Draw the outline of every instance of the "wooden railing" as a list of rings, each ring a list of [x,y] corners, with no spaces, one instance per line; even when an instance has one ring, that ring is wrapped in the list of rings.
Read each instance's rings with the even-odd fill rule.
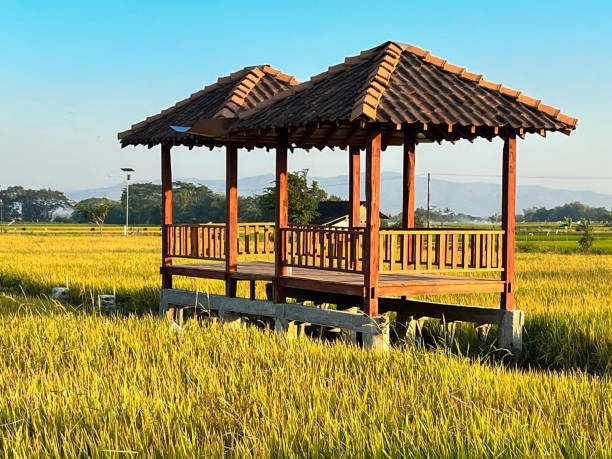
[[[221,261],[225,260],[225,224],[173,224],[165,226],[165,233],[163,236],[167,238],[168,256],[173,257],[214,260]]]
[[[448,229],[435,229],[380,230],[380,272],[390,272],[410,270],[423,271],[459,270],[464,271],[503,271],[502,258],[503,230]]]
[[[267,222],[263,223],[258,222],[256,223],[240,223],[238,226],[238,254],[274,254],[274,223]]]
[[[380,272],[415,271],[502,271],[502,241],[503,231],[482,229],[440,229],[380,230]],[[363,247],[366,234],[363,227],[336,227],[309,225],[291,225],[281,230],[285,266],[300,267],[359,273],[363,273]],[[171,257],[224,261],[226,256],[225,239],[225,223],[215,224],[178,224],[166,225],[164,234],[169,252],[165,255]],[[274,254],[274,223],[240,223],[238,229],[237,248],[238,254]]]
[[[216,224],[177,224],[167,225],[165,234],[168,250],[167,256],[174,257],[222,261],[225,260],[225,223]],[[274,244],[273,240],[274,228],[274,223],[240,223],[238,227],[237,249],[239,254],[270,254],[274,252]]]
[[[365,234],[365,228],[356,227],[348,228],[308,225],[289,225],[289,227],[281,229],[284,257],[283,261],[287,266],[296,267],[311,268],[359,273],[363,273],[363,245]]]

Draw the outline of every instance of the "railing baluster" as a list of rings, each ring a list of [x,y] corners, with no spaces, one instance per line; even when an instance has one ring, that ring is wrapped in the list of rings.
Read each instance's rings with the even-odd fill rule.
[[[451,268],[453,269],[457,269],[458,262],[457,257],[458,259],[458,252],[459,234],[457,233],[453,233],[452,236],[452,261]]]
[[[447,238],[445,234],[439,234],[437,239],[437,243],[439,247],[437,249],[438,255],[437,259],[438,269],[444,269],[446,264],[447,246]]]

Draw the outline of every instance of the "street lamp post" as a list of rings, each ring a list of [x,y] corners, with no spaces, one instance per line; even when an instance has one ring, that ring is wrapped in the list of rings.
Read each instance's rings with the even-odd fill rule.
[[[128,236],[129,222],[129,181],[131,177],[131,173],[134,172],[134,168],[129,168],[125,167],[127,168],[121,168],[122,171],[126,173],[126,223],[124,229],[124,235]]]

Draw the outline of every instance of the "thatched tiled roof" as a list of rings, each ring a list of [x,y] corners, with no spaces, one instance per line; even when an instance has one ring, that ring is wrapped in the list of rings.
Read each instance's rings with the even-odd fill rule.
[[[207,144],[207,139],[187,133],[176,132],[171,125],[188,126],[203,118],[235,118],[241,110],[249,109],[290,87],[298,84],[294,77],[285,74],[267,65],[259,65],[245,68],[226,77],[219,78],[217,82],[193,94],[188,98],[177,103],[173,106],[134,125],[128,130],[117,134],[122,146],[131,145],[148,145],[149,147],[165,142],[175,145],[183,145],[190,146]]]
[[[546,131],[561,131],[568,134],[575,128],[578,120],[517,91],[489,81],[460,67],[452,65],[422,49],[396,42],[387,42],[352,57],[303,83],[292,87],[247,110],[241,111],[229,134],[232,139],[244,138],[247,146],[273,144],[275,137],[275,128],[289,128],[289,143],[302,147],[343,146],[350,144],[360,145],[365,139],[365,124],[379,123],[383,129],[383,146],[403,143],[402,128],[416,129],[419,140],[454,141],[462,138],[491,137],[511,132],[520,135],[530,132],[545,135]]]

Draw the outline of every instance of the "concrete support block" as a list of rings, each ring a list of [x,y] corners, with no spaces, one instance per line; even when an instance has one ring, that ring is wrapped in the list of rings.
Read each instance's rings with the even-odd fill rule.
[[[346,329],[342,329],[340,334],[341,338],[345,343],[354,345],[357,344],[357,332],[354,330]]]
[[[184,324],[184,307],[180,307],[175,309],[175,318],[174,320],[177,324],[182,325]]]
[[[456,332],[456,322],[443,322],[443,327],[445,340],[446,344],[449,348],[453,348]]]
[[[53,287],[51,290],[51,297],[57,300],[62,301],[66,301],[68,300],[69,292],[69,288],[67,287]]]
[[[479,341],[481,346],[485,346],[487,341],[489,332],[491,327],[491,324],[485,323],[487,324],[474,324],[476,325],[476,329],[478,336]]]
[[[423,318],[415,319],[411,317],[408,322],[406,328],[406,336],[405,334],[406,343],[420,348],[423,346],[423,327],[426,319]]]
[[[303,335],[303,324],[299,324],[294,321],[292,321],[282,318],[277,317],[275,320],[275,324],[274,329],[277,334],[282,334],[289,338],[296,338]],[[302,328],[302,331],[299,329]]]
[[[498,340],[498,347],[502,349],[507,349],[513,354],[513,360],[517,361],[520,357],[522,349],[522,336],[524,321],[524,312],[520,310],[509,310],[502,312],[499,325]]]
[[[104,313],[111,312],[116,310],[116,296],[113,294],[102,294],[97,296],[97,301],[95,307],[98,313]]]
[[[223,310],[219,310],[218,317],[219,323],[227,327],[236,328],[240,328],[242,325],[242,319],[240,315],[235,313]]]
[[[363,346],[365,349],[382,351],[388,351],[390,346],[389,319],[386,315],[373,317],[375,321],[378,325],[377,329],[373,329],[372,332],[362,332],[362,336]]]

